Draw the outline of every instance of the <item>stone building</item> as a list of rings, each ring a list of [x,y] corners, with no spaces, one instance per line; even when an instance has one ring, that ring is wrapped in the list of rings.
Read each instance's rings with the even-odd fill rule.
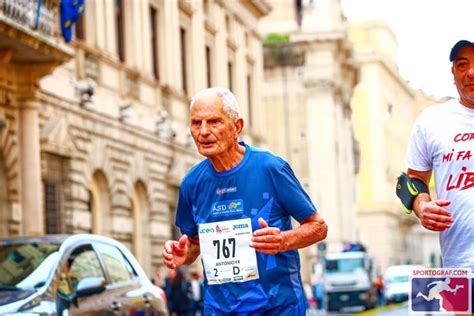
[[[268,44],[265,48],[265,88],[263,94],[267,115],[267,132],[265,136],[271,149],[288,160],[328,225],[328,235],[325,241],[328,252],[341,251],[344,243],[357,241],[356,229],[355,186],[357,163],[357,145],[354,138],[351,116],[352,111],[350,103],[352,92],[357,80],[357,69],[352,63],[352,49],[347,36],[347,27],[339,0],[301,1],[282,0],[274,4],[274,11],[259,23],[262,34],[278,34],[284,41],[280,43]],[[302,260],[303,278],[309,279],[312,266],[317,260],[317,248],[313,246],[301,251]]]
[[[175,206],[180,180],[189,167],[200,160],[187,130],[190,97],[200,89],[210,86],[226,86],[235,92],[247,124],[243,137],[256,145],[260,144],[265,126],[255,123],[263,120],[264,110],[259,107],[263,69],[261,38],[257,29],[257,21],[270,12],[271,7],[266,0],[153,0],[131,1],[87,0],[85,13],[75,26],[75,39],[68,45],[59,37],[58,19],[60,0],[43,0],[39,18],[39,27],[35,28],[37,1],[13,0],[0,3],[0,236],[91,232],[116,238],[131,248],[149,274],[152,266],[161,264],[161,248],[164,241],[178,234],[173,227]]]
[[[349,36],[354,48],[355,61],[360,70],[359,81],[355,89],[352,101],[354,129],[356,137],[360,144],[360,169],[357,179],[358,234],[373,256],[375,266],[381,274],[389,265],[411,263],[440,266],[439,258],[440,252],[437,242],[437,234],[423,229],[414,215],[405,215],[400,202],[395,194],[395,182],[401,172],[406,170],[405,158],[410,132],[419,111],[436,100],[418,91],[414,91],[400,75],[398,71],[397,61],[398,43],[392,30],[382,21],[361,21],[352,23],[349,28]]]

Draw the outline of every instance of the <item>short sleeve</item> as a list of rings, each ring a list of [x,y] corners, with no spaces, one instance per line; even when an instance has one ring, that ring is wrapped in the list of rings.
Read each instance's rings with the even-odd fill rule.
[[[182,182],[179,192],[178,203],[176,213],[176,220],[175,222],[176,226],[180,228],[181,233],[192,237],[198,235],[198,229],[196,224],[194,220],[192,203],[190,203],[190,199],[189,194],[187,194],[186,186]]]
[[[293,171],[287,162],[285,162],[280,168],[272,168],[272,180],[275,188],[278,201],[287,213],[298,221],[300,222],[308,218],[318,211],[296,177]]]
[[[430,155],[428,148],[426,130],[423,126],[423,117],[419,117],[416,122],[412,130],[409,142],[406,159],[408,168],[418,171],[428,171],[433,169],[431,153]]]

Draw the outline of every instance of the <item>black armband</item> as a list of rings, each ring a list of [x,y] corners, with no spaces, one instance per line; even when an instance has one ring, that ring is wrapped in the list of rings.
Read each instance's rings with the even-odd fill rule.
[[[396,189],[396,193],[399,198],[403,204],[405,213],[410,214],[413,209],[413,204],[417,195],[421,193],[429,193],[429,189],[427,185],[422,181],[418,179],[409,177],[406,173],[402,173],[398,178]]]

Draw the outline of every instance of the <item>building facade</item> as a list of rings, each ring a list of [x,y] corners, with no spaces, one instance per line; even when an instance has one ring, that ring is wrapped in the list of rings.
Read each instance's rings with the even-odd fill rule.
[[[257,29],[257,21],[272,9],[266,1],[178,0],[111,1],[105,0],[87,0],[85,13],[75,26],[75,38],[69,45],[60,40],[58,26],[59,0],[42,1],[40,28],[33,28],[27,18],[38,3],[16,0],[1,6],[0,37],[2,43],[0,56],[0,236],[52,233],[76,233],[87,232],[110,236],[121,241],[133,251],[148,273],[161,263],[161,251],[164,241],[179,236],[174,224],[175,209],[180,181],[187,170],[202,158],[198,155],[188,131],[189,102],[194,92],[210,86],[226,86],[234,92],[241,106],[244,119],[248,122],[243,138],[257,145],[261,144],[264,126],[255,122],[263,121],[264,113],[259,106],[263,66],[261,38]]]
[[[405,215],[400,202],[395,194],[395,184],[400,173],[407,170],[405,156],[411,130],[417,115],[421,109],[437,101],[418,91],[414,91],[400,75],[397,68],[397,56],[398,46],[395,35],[383,21],[362,21],[351,23],[349,30],[349,37],[355,50],[355,60],[360,70],[359,81],[355,89],[352,103],[355,134],[360,146],[360,169],[357,179],[357,188],[358,232],[360,239],[368,248],[375,260],[374,264],[380,274],[390,265],[413,263],[431,266],[432,257],[436,258],[434,264],[439,266],[439,246],[437,247],[437,234],[420,228],[416,215]]]
[[[357,69],[351,64],[352,52],[347,36],[347,26],[338,0],[311,1],[301,1],[301,7],[296,6],[297,1],[283,0],[275,3],[273,12],[261,21],[260,28],[264,34],[277,34],[287,40],[281,43],[265,45],[265,88],[263,93],[267,116],[267,128],[266,138],[271,149],[288,160],[329,227],[328,235],[325,241],[328,252],[341,251],[345,242],[357,241],[356,229],[355,186],[357,163],[357,145],[354,138],[351,116],[352,111],[350,103],[351,95],[357,79]],[[317,248],[313,246],[300,251],[302,258],[303,277],[308,280],[318,255]]]

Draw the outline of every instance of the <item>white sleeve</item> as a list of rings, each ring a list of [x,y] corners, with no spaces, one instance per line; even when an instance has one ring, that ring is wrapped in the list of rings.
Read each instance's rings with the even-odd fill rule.
[[[432,155],[430,154],[429,149],[428,142],[429,144],[428,134],[425,127],[423,125],[423,114],[417,120],[412,130],[411,135],[409,141],[408,149],[406,157],[407,164],[410,169],[418,171],[428,171],[433,169]]]

